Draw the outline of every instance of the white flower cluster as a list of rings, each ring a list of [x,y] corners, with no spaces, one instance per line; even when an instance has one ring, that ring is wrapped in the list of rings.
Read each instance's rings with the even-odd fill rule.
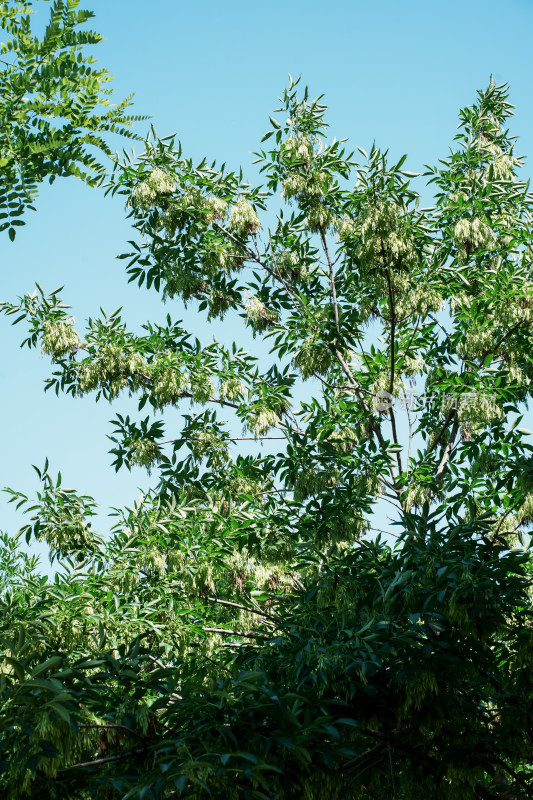
[[[147,363],[144,357],[132,349],[109,343],[100,346],[93,360],[87,359],[79,364],[78,371],[78,386],[80,393],[85,393],[98,388],[105,388],[112,397],[117,396],[121,389],[128,385],[128,378],[133,390],[141,385],[147,370]]]
[[[382,405],[384,401],[383,393],[390,393],[394,398],[400,396],[400,395],[404,388],[403,384],[398,374],[396,372],[394,379],[394,384],[392,388],[392,392],[390,392],[390,375],[387,370],[378,375],[374,381],[371,388],[372,400],[372,408],[377,411],[383,411]]]
[[[235,248],[226,242],[210,241],[209,247],[202,251],[201,256],[203,269],[207,275],[213,276],[221,272],[229,272],[241,266],[242,264],[242,257],[240,257]]]
[[[169,235],[173,235],[178,227],[182,228],[187,220],[187,215],[196,212],[201,212],[206,223],[210,225],[217,221],[224,220],[228,212],[228,202],[214,195],[205,196],[198,187],[188,187],[177,201],[168,207],[161,217],[161,221]]]
[[[328,445],[333,445],[340,454],[346,454],[351,452],[355,444],[359,442],[361,438],[359,431],[352,427],[345,426],[335,431],[331,436],[326,439]]]
[[[191,395],[191,402],[197,402],[203,405],[205,404],[215,397],[215,387],[212,381],[206,372],[201,369],[191,370],[189,378]]]
[[[251,295],[246,300],[244,308],[247,315],[255,331],[263,331],[272,325],[277,323],[279,319],[279,315],[274,311],[268,308],[255,296]]]
[[[326,375],[332,364],[332,354],[323,343],[318,341],[313,336],[305,340],[297,351],[293,359],[293,365],[299,369],[303,379],[307,379],[315,373],[322,375]]]
[[[303,280],[307,277],[307,270],[305,266],[301,264],[297,254],[291,251],[283,251],[276,256],[276,264],[277,270],[282,277],[287,278]]]
[[[298,471],[294,484],[294,501],[301,502],[309,497],[331,488],[338,483],[339,477],[339,471],[330,466],[320,471],[312,469],[303,469]]]
[[[75,353],[81,343],[80,337],[73,328],[74,319],[71,318],[60,321],[52,320],[46,320],[43,325],[42,344],[42,355],[47,354],[51,356],[53,360],[58,360],[69,354]]]
[[[392,266],[399,264],[404,267],[414,266],[418,260],[411,236],[407,231],[402,229],[401,219],[399,210],[390,202],[382,201],[368,207],[361,228],[362,243],[359,253],[361,265],[371,269],[377,267]]]
[[[458,221],[454,227],[454,237],[463,258],[468,258],[473,251],[481,249],[488,249],[493,242],[494,238],[493,232],[487,222],[478,216],[470,218],[464,218]]]
[[[153,379],[151,393],[152,398],[155,402],[156,407],[161,409],[166,406],[177,404],[183,393],[189,386],[189,378],[188,373],[182,371],[183,366],[181,360],[172,354],[168,353],[163,356],[155,360],[152,365],[152,371]]]
[[[158,550],[150,550],[142,553],[141,556],[139,566],[143,571],[148,572],[154,571],[160,573],[166,572],[166,559],[163,553]]]
[[[307,167],[310,165],[314,153],[313,142],[306,136],[301,134],[294,136],[288,136],[283,145],[281,150],[283,157],[291,161],[297,160]]]
[[[305,174],[294,171],[288,174],[286,178],[282,181],[282,187],[281,196],[288,200],[295,199],[301,201],[317,200],[324,196],[329,180],[327,173],[320,171],[315,171]]]
[[[453,312],[470,309],[472,302],[472,298],[463,292],[459,292],[453,295],[450,299],[450,307]]]
[[[357,227],[355,223],[352,219],[345,215],[342,217],[337,219],[336,224],[336,229],[339,242],[354,235],[357,233]]]
[[[469,325],[464,332],[464,339],[458,342],[457,350],[460,355],[465,358],[475,358],[481,356],[483,353],[491,351],[494,343],[494,327],[477,328]]]
[[[401,375],[411,376],[419,374],[422,370],[425,365],[425,361],[423,357],[419,355],[415,356],[405,356],[402,361],[401,366]]]
[[[316,233],[320,231],[324,231],[331,226],[335,224],[336,218],[333,212],[324,205],[322,204],[315,204],[310,209],[307,215],[307,224],[311,232]]]
[[[226,217],[228,210],[228,205],[226,201],[213,195],[211,195],[206,198],[205,203],[206,221],[210,224],[216,221],[221,221]]]
[[[430,313],[439,311],[443,308],[444,300],[437,290],[429,284],[421,282],[413,285],[408,276],[403,273],[393,273],[391,277],[391,281],[397,292],[403,292],[396,299],[395,308],[396,318],[404,318],[416,314],[424,318]],[[406,285],[400,286],[402,282]]]
[[[442,407],[442,411],[445,416],[452,408],[457,408],[457,416],[460,423],[467,429],[474,432],[482,428],[494,420],[503,417],[503,413],[493,397],[480,390],[473,390],[456,397],[451,397],[445,398]]]
[[[506,327],[511,327],[520,323],[526,324],[533,321],[533,286],[529,281],[525,280],[519,292],[497,304],[494,310],[494,316],[497,323]]]
[[[241,381],[236,377],[232,376],[222,381],[219,387],[219,395],[220,399],[237,400],[241,398],[245,395],[245,388]]]
[[[147,178],[136,186],[131,196],[131,203],[134,207],[145,211],[150,209],[156,202],[159,197],[168,195],[174,192],[176,187],[175,181],[170,175],[160,168],[156,167],[150,173]]]
[[[525,526],[529,526],[533,525],[533,493],[528,493],[524,499],[521,505],[516,514],[517,520],[519,524]]]
[[[340,511],[337,515],[331,517],[328,527],[328,534],[327,541],[316,543],[322,546],[326,544],[346,545],[363,536],[367,533],[369,526],[368,520],[349,508],[344,511]]]
[[[266,434],[272,428],[276,427],[280,423],[280,418],[277,412],[267,406],[260,406],[255,408],[247,415],[245,427],[250,432],[257,436]]]
[[[130,465],[138,465],[147,468],[149,475],[153,465],[159,462],[162,456],[161,451],[157,443],[149,439],[140,439],[133,442],[130,447],[131,451],[129,462]]]
[[[531,385],[531,377],[525,374],[523,368],[511,360],[506,364],[508,380],[512,384],[523,386],[527,386]]]
[[[403,499],[404,504],[407,511],[411,510],[414,507],[421,507],[431,497],[428,488],[416,483],[412,483],[408,488]]]
[[[257,213],[252,205],[243,198],[240,198],[235,206],[232,208],[227,228],[239,238],[245,239],[250,235],[259,231],[261,226]]]
[[[512,171],[515,163],[513,157],[505,153],[501,153],[495,157],[492,163],[495,180],[503,180],[505,181],[511,179],[512,175]]]
[[[189,442],[191,451],[193,456],[196,461],[201,461],[207,455],[211,456],[215,464],[220,465],[227,463],[228,457],[228,451],[226,443],[221,439],[213,431],[201,431],[193,436]]]

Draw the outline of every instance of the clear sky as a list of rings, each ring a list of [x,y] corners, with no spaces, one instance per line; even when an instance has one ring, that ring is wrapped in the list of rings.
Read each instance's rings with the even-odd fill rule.
[[[252,155],[268,125],[268,119],[287,80],[287,74],[301,75],[313,95],[325,94],[332,136],[349,138],[354,145],[389,147],[393,158],[409,153],[405,168],[417,171],[447,154],[455,132],[458,108],[473,101],[476,89],[487,86],[491,72],[497,83],[508,81],[517,111],[511,130],[520,137],[518,153],[533,156],[532,50],[533,0],[507,0],[506,4],[492,0],[376,0],[369,2],[339,0],[335,3],[272,0],[265,3],[167,0],[81,0],[97,14],[92,26],[107,38],[93,53],[114,74],[117,97],[135,92],[135,113],[149,114],[160,136],[176,132],[192,159],[215,158],[256,178]],[[36,280],[48,291],[64,283],[64,295],[80,323],[103,306],[110,312],[120,305],[133,328],[147,319],[161,319],[166,312],[195,324],[195,314],[185,316],[176,301],[163,308],[157,295],[128,286],[122,262],[114,257],[125,250],[131,234],[121,199],[109,199],[71,179],[43,188],[37,207],[12,245],[4,234],[0,241],[2,270],[0,298],[11,300],[33,288]],[[116,475],[110,467],[108,421],[118,412],[135,412],[135,405],[123,398],[111,406],[42,393],[42,382],[51,368],[38,352],[18,349],[24,330],[0,319],[0,379],[2,391],[0,486],[9,485],[31,494],[38,486],[30,464],[41,465],[47,455],[54,471],[61,469],[65,483],[93,495],[103,507],[130,503],[148,480],[141,470]],[[16,531],[22,520],[0,495],[0,528]],[[46,4],[36,1],[39,14],[47,13]]]

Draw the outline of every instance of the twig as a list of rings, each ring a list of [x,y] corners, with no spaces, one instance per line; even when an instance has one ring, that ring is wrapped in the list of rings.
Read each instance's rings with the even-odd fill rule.
[[[147,748],[137,748],[139,749],[131,750],[125,753],[121,753],[116,755],[84,762],[80,762],[69,766],[60,771],[63,772],[82,767],[89,767],[106,763],[109,763],[127,758],[146,752]]]
[[[250,638],[267,641],[271,638],[265,635],[252,632],[247,633],[243,632],[236,631],[231,629],[220,628],[216,627],[203,627],[202,630],[208,632],[224,634],[238,636],[246,638]]]
[[[279,623],[281,622],[280,618],[269,614],[259,609],[255,609],[232,601],[223,600],[215,597],[207,596],[204,599],[217,604],[250,612],[264,617],[272,622]]]

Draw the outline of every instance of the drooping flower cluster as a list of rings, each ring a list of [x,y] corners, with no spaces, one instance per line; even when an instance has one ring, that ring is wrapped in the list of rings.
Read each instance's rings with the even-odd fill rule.
[[[189,444],[192,454],[196,461],[201,461],[205,456],[209,456],[212,462],[216,466],[221,466],[228,462],[228,451],[227,444],[213,431],[205,430],[196,434],[189,440]]]
[[[82,343],[79,336],[73,327],[74,320],[70,318],[61,321],[51,320],[46,320],[43,325],[42,344],[42,355],[46,354],[51,356],[52,360],[56,361],[68,355],[74,354]]]
[[[150,173],[147,178],[138,184],[133,191],[131,197],[131,203],[134,207],[144,211],[148,210],[156,204],[159,198],[172,194],[176,188],[175,180],[166,172],[157,166]]]
[[[273,310],[267,308],[256,296],[252,295],[247,298],[245,305],[245,311],[251,323],[254,330],[259,332],[264,330],[277,323],[279,319],[279,315]]]
[[[307,379],[316,373],[320,375],[326,375],[331,366],[333,361],[333,355],[320,338],[316,336],[311,336],[303,341],[293,358],[293,363],[301,372],[302,378]]]
[[[188,388],[189,382],[189,377],[187,372],[183,371],[183,365],[181,359],[176,355],[172,353],[166,353],[155,359],[151,366],[152,382],[151,395],[157,407],[161,409],[167,406],[177,404],[183,393]]]
[[[263,435],[273,428],[278,426],[280,422],[280,415],[274,410],[265,405],[257,405],[246,416],[245,428],[253,434],[257,436]]]
[[[325,469],[319,470],[311,468],[298,470],[294,480],[294,497],[295,501],[300,502],[311,496],[319,494],[323,491],[334,486],[338,483],[340,475],[338,470],[333,466],[327,466]]]
[[[138,439],[130,444],[131,453],[129,461],[130,465],[137,465],[146,468],[150,474],[151,468],[161,460],[161,451],[157,443],[150,439]]]
[[[258,232],[261,226],[257,213],[253,206],[244,198],[240,198],[235,206],[232,208],[228,224],[228,229],[240,239],[245,239],[252,234]]]
[[[289,278],[294,281],[297,280],[304,280],[307,276],[307,270],[306,265],[302,264],[296,252],[287,250],[278,254],[276,258],[276,265],[278,273],[285,279]]]
[[[489,249],[493,242],[494,238],[493,232],[486,220],[478,216],[463,218],[456,223],[453,231],[455,240],[462,260],[467,260],[472,253],[481,249]]]
[[[361,236],[362,242],[359,249],[359,257],[361,268],[366,272],[386,267],[399,267],[408,268],[417,264],[419,259],[411,236],[403,224],[399,210],[391,203],[384,200],[377,203],[369,205],[364,216],[361,226]]]
[[[238,400],[245,395],[245,388],[240,379],[235,376],[230,376],[221,382],[219,389],[219,395],[220,399]]]
[[[78,391],[83,394],[99,388],[105,389],[110,397],[116,397],[122,389],[129,385],[132,391],[142,385],[146,378],[147,368],[146,359],[132,348],[124,347],[108,342],[99,347],[92,360],[87,359],[79,364],[78,371]]]

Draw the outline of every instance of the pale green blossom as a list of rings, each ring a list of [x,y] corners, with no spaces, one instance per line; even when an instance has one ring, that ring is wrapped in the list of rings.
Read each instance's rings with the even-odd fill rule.
[[[273,310],[267,308],[255,295],[250,295],[246,300],[244,309],[253,326],[254,330],[261,331],[266,329],[272,325],[277,323],[279,319],[279,315]]]
[[[293,363],[300,371],[304,379],[311,377],[315,373],[325,376],[330,368],[333,360],[332,354],[328,348],[324,344],[314,337],[311,337],[303,342],[295,354],[293,359]]]
[[[463,218],[454,225],[454,237],[463,259],[468,257],[473,251],[481,249],[488,249],[493,243],[494,239],[494,235],[490,227],[486,221],[480,217]]]
[[[205,204],[206,216],[206,222],[211,223],[222,220],[226,217],[228,210],[228,205],[226,201],[213,195],[211,195],[206,198]]]
[[[222,399],[237,400],[243,397],[245,393],[245,388],[241,381],[236,376],[230,376],[221,382],[219,389],[219,397]]]
[[[147,362],[143,356],[131,348],[126,348],[107,342],[99,347],[95,356],[80,363],[78,367],[78,388],[81,393],[88,392],[98,388],[105,388],[112,397],[116,395],[129,384],[134,389],[141,385],[148,368]]]
[[[272,428],[278,426],[280,419],[279,415],[272,409],[265,406],[260,406],[255,408],[247,415],[246,422],[246,428],[252,433],[257,436],[265,434]]]
[[[150,173],[147,178],[138,184],[133,191],[131,198],[131,204],[135,207],[145,211],[150,209],[154,205],[161,196],[165,196],[174,193],[176,186],[175,181],[170,175],[160,168],[156,166]]]
[[[228,229],[238,237],[245,239],[250,235],[259,231],[261,226],[257,213],[252,205],[243,198],[240,198],[235,206],[232,208],[228,224]]]
[[[53,360],[58,360],[67,355],[75,353],[81,344],[81,340],[77,333],[73,328],[74,319],[70,318],[61,321],[51,320],[46,320],[43,325],[42,344],[42,355],[47,354],[51,356]]]
[[[149,474],[152,466],[160,461],[162,456],[161,450],[157,443],[150,439],[140,439],[133,442],[130,446],[131,453],[129,460],[130,465],[138,465],[147,468]]]

